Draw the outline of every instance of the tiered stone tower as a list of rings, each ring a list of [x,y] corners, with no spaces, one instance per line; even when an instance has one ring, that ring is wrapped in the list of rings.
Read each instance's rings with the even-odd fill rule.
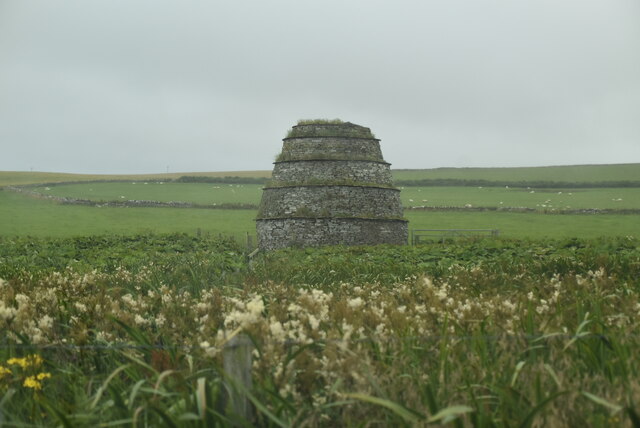
[[[400,190],[392,186],[390,164],[383,160],[379,142],[368,128],[347,122],[333,121],[302,121],[291,129],[287,137],[283,139],[283,149],[275,162],[271,182],[264,188],[257,220],[257,233],[259,248],[267,250],[289,247],[343,245],[406,244],[408,230],[399,196]]]

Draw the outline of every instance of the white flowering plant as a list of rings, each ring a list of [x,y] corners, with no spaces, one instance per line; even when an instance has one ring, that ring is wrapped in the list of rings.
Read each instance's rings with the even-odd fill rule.
[[[43,269],[31,275],[15,266],[2,268],[15,274],[0,280],[0,336],[4,361],[29,355],[36,349],[48,368],[40,388],[23,388],[17,393],[15,377],[7,373],[0,413],[12,420],[44,425],[61,424],[60,413],[70,422],[85,423],[123,420],[161,424],[171,419],[178,426],[189,420],[230,425],[236,417],[225,406],[223,352],[231,337],[245,333],[253,345],[251,398],[255,412],[251,423],[318,426],[373,424],[390,425],[440,423],[440,411],[472,426],[484,421],[555,426],[582,424],[597,426],[630,423],[637,415],[639,361],[633,357],[640,344],[640,251],[637,241],[621,240],[606,241],[461,243],[415,247],[372,247],[282,251],[267,254],[240,268],[237,260],[229,265],[227,277],[213,276],[211,286],[200,286],[215,269],[196,269],[186,278],[184,264],[172,271],[167,264],[148,261],[115,267],[83,269],[71,263],[63,269]],[[184,252],[185,265],[207,266],[211,250]],[[226,253],[238,250],[216,243],[218,252]]]

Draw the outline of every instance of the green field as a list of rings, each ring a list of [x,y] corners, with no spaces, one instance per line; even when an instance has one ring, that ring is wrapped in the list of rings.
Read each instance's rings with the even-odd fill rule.
[[[82,174],[39,172],[7,171],[0,171],[0,187],[11,185],[23,185],[45,183],[53,183],[85,181],[138,180],[136,181],[153,180],[164,180],[169,181],[187,175],[193,176],[216,177],[234,176],[243,177],[271,177],[271,171],[245,171],[211,172],[179,173],[142,174],[134,175],[96,174]]]
[[[574,182],[633,181],[640,181],[640,163],[632,164],[596,165],[557,166],[541,167],[501,168],[443,168],[416,170],[393,170],[394,180],[444,179],[475,180],[502,181],[541,181]]]
[[[591,209],[622,210],[640,210],[640,188],[540,189],[493,187],[422,187],[404,186],[400,197],[405,207],[437,207],[524,208],[535,209],[540,213],[482,212],[428,212],[417,210],[405,210],[410,229],[499,229],[502,236],[514,238],[636,236],[640,227],[640,215],[634,214],[541,214],[547,212]],[[112,207],[62,205],[48,199],[39,199],[5,190],[0,192],[0,236],[74,236],[112,233],[131,234],[145,231],[225,234],[239,238],[255,233],[255,209],[223,209]],[[45,196],[66,197],[100,202],[138,200],[169,202],[186,202],[213,207],[224,205],[243,204],[257,206],[260,200],[262,184],[186,183],[152,181],[151,176],[134,176],[118,182],[94,182],[33,186],[28,189]],[[551,167],[554,173],[546,176],[555,179],[595,179],[595,171],[609,171],[613,177],[620,179],[635,169],[635,165],[575,167]],[[29,182],[46,179],[94,180],[96,176],[76,176],[34,173],[0,173],[0,184],[7,185],[20,181]],[[505,170],[497,169],[492,176],[489,170],[467,177],[519,180],[518,169],[509,169],[509,175],[499,175]],[[527,168],[521,177],[542,178],[541,168]],[[262,172],[232,173],[237,176],[265,176]],[[459,174],[451,177],[463,177],[468,170],[456,169]],[[434,170],[421,171],[424,177]],[[590,175],[578,175],[585,170],[590,171]]]
[[[594,238],[608,236],[629,236],[638,237],[640,229],[640,215],[553,215],[530,213],[480,212],[426,212],[406,211],[405,216],[409,221],[409,230],[428,229],[498,229],[501,237],[538,239],[547,238],[569,238],[573,237],[588,238]]]
[[[404,207],[419,206],[442,207],[463,207],[468,204],[474,207],[522,207],[536,209],[541,211],[577,209],[640,209],[640,188],[604,188],[582,189],[538,189],[491,187],[465,187],[448,186],[444,187],[402,187],[401,197]]]
[[[445,179],[501,181],[540,181],[575,182],[640,181],[640,162],[631,164],[558,166],[540,167],[486,168],[441,168],[414,170],[392,170],[394,180]],[[79,181],[112,180],[164,180],[168,181],[183,176],[196,176],[219,177],[229,176],[252,177],[271,177],[271,171],[261,171],[204,172],[188,173],[168,173],[137,175],[103,175],[33,172],[22,172],[0,171],[0,186]]]
[[[222,204],[259,204],[263,185],[228,184],[214,183],[182,183],[160,182],[142,182],[95,183],[58,185],[50,187],[37,187],[32,189],[45,195],[60,196],[97,201],[148,200],[165,202],[178,201],[207,205]]]
[[[401,197],[404,206],[459,207],[470,205],[477,207],[523,207],[543,210],[560,209],[640,209],[640,188],[618,188],[572,189],[530,189],[495,187],[469,187],[447,186],[445,187],[402,187]],[[263,185],[253,184],[187,183],[155,182],[104,182],[96,183],[65,184],[48,187],[34,187],[33,190],[44,195],[67,197],[97,201],[148,200],[165,202],[178,201],[207,205],[220,204],[259,204]]]
[[[252,210],[223,210],[201,209],[160,208],[110,207],[101,208],[71,205],[62,205],[52,201],[35,199],[6,191],[0,191],[0,236],[26,236],[57,237],[105,234],[132,234],[146,232],[168,233],[175,232],[195,233],[199,230],[205,233],[221,234],[241,239],[247,232],[254,233],[255,229],[254,219],[256,213]]]

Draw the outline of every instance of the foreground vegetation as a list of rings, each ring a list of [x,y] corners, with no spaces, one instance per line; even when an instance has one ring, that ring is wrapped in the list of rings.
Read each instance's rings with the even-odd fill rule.
[[[640,340],[640,242],[632,238],[538,241],[486,240],[408,247],[369,247],[287,250],[261,255],[250,262],[233,241],[183,235],[146,235],[130,237],[107,236],[64,239],[0,238],[0,414],[5,425],[122,426],[212,426],[255,422],[267,426],[406,426],[453,423],[459,426],[639,426],[640,362],[636,357]],[[252,401],[255,421],[244,421],[226,406],[221,351],[228,338],[241,331],[254,342]]]

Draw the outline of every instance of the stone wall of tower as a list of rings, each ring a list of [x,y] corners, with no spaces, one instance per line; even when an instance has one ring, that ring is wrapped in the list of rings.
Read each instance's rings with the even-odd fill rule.
[[[268,250],[296,246],[403,244],[407,243],[408,227],[403,215],[398,189],[393,187],[389,163],[384,161],[378,139],[374,138],[369,129],[346,122],[339,124],[317,123],[294,126],[289,136],[283,140],[283,149],[275,163],[271,181],[264,189],[256,224],[259,247]]]

